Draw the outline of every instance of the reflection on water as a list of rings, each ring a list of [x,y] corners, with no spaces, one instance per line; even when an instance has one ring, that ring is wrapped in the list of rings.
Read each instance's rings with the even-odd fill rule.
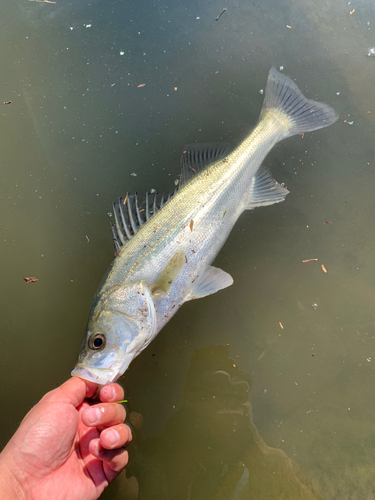
[[[287,498],[292,499],[319,499],[310,482],[305,478],[282,450],[268,446],[259,434],[253,422],[250,394],[251,378],[239,369],[228,356],[229,348],[224,346],[214,346],[195,351],[180,397],[179,408],[169,420],[162,435],[155,438],[141,439],[137,446],[137,452],[127,473],[134,474],[143,486],[139,498],[185,498],[189,499],[208,498],[218,500]]]
[[[264,2],[228,1],[130,3],[117,0],[47,4],[4,0],[0,25],[2,34],[0,94],[1,152],[0,206],[2,281],[2,385],[1,444],[5,443],[27,410],[46,392],[69,376],[96,288],[113,256],[109,225],[111,202],[126,192],[170,191],[179,175],[179,158],[184,144],[196,141],[239,142],[258,119],[267,72],[273,64],[295,79],[307,96],[331,104],[340,114],[339,122],[328,129],[289,139],[276,147],[265,160],[278,182],[285,182],[290,192],[284,203],[243,214],[214,264],[234,276],[234,285],[212,297],[186,304],[121,379],[127,392],[135,436],[129,469],[102,496],[109,500],[164,498],[177,499],[307,498],[337,500],[375,498],[375,400],[373,393],[375,353],[374,183],[374,99],[375,59],[366,56],[374,42],[375,10],[372,2],[269,0]],[[38,283],[25,284],[24,276],[36,276]],[[227,12],[215,21],[225,6]]]

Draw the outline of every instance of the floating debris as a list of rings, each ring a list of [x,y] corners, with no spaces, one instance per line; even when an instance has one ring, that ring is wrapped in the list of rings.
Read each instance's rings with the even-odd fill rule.
[[[223,14],[227,11],[227,8],[224,8],[220,14],[214,19],[217,21],[218,21]]]
[[[291,26],[290,25],[286,25],[286,28],[291,29]]]
[[[323,264],[322,263],[321,268],[325,274],[326,273],[328,272]]]
[[[145,87],[146,84],[145,83],[138,85],[137,89],[138,88],[140,88]]]
[[[193,229],[194,222],[195,221],[191,220],[189,226],[192,233]]]
[[[33,283],[38,281],[38,279],[34,277],[24,277],[23,280],[27,283]]]
[[[263,350],[263,351],[257,359],[257,361],[260,361],[264,355],[266,351],[266,349]],[[266,389],[265,390],[266,392]]]
[[[285,329],[284,328],[281,322],[279,322],[279,325],[281,329]]]
[[[136,177],[137,175],[137,174],[133,172],[133,173],[130,174],[131,176]]]
[[[5,101],[4,100],[3,105],[7,105],[11,104],[12,101]]]
[[[284,66],[280,66],[279,69],[281,71],[285,70],[284,69]]]
[[[370,57],[375,57],[375,47],[373,47],[369,49],[368,50],[367,56]]]
[[[264,90],[262,89],[260,89],[259,92],[262,96],[264,92]]]
[[[90,240],[89,239],[87,235],[85,235],[87,240],[87,242],[88,244]]]
[[[312,259],[308,259],[302,260],[302,263],[306,263],[314,261],[318,261],[318,258],[310,258]]]

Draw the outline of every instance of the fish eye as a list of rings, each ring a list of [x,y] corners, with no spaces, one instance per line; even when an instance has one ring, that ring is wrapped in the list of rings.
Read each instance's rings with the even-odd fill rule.
[[[106,338],[104,334],[102,333],[95,333],[90,336],[90,337],[88,341],[88,345],[90,349],[95,350],[101,350],[105,347],[106,343]]]

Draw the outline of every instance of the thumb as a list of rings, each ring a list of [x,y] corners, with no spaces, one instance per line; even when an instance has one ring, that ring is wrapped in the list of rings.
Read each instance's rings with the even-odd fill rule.
[[[97,384],[76,377],[72,377],[57,388],[45,395],[42,399],[44,402],[59,403],[67,403],[77,407],[81,404],[86,397],[91,397],[94,393],[97,387]]]

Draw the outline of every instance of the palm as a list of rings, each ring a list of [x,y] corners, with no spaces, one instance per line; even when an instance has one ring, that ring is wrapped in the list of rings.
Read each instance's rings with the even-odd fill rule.
[[[103,463],[91,455],[88,448],[90,440],[100,437],[97,429],[85,426],[79,419],[79,415],[72,405],[67,404],[45,403],[31,411],[36,410],[29,422],[29,428],[20,451],[19,460],[23,461],[25,465],[33,476],[37,476],[39,480],[37,491],[33,491],[34,496],[40,500],[53,498],[59,500],[58,492],[61,492],[61,498],[77,499],[88,498],[97,498],[108,484],[103,471]]]

